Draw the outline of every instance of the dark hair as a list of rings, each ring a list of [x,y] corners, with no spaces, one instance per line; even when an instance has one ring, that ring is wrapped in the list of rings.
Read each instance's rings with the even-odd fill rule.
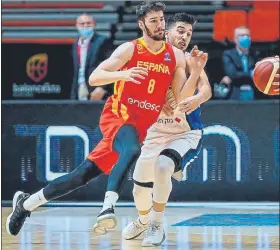
[[[137,20],[139,20],[143,19],[146,15],[147,13],[151,12],[164,11],[166,6],[165,5],[163,2],[157,1],[144,1],[136,7],[136,12]]]
[[[177,13],[169,17],[167,21],[167,29],[169,29],[177,22],[182,22],[193,25],[198,21],[194,18],[195,17],[191,15],[184,12],[180,13]]]

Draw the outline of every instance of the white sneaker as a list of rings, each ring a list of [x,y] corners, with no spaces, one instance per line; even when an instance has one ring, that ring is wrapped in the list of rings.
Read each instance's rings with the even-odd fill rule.
[[[143,240],[141,245],[144,247],[149,247],[160,246],[161,244],[165,239],[165,234],[162,223],[160,222],[155,221],[151,221],[147,230],[145,238]]]
[[[93,227],[94,232],[97,234],[102,235],[106,234],[108,229],[114,229],[117,225],[117,218],[114,212],[114,208],[112,207],[105,210],[98,215],[96,224]]]
[[[123,229],[122,234],[123,238],[127,240],[135,239],[136,238],[142,234],[148,228],[148,224],[142,224],[139,219],[139,217],[134,221],[129,224]]]

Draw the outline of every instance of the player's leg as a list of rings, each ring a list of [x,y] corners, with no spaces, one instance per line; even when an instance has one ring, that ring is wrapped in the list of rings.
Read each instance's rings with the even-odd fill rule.
[[[151,212],[150,225],[147,231],[147,234],[142,243],[142,246],[152,246],[159,245],[165,240],[165,235],[162,223],[164,211],[172,189],[172,180],[171,180],[173,173],[181,170],[185,159],[187,158],[191,161],[194,157],[198,155],[201,147],[201,139],[202,131],[191,131],[185,138],[179,139],[174,141],[167,145],[166,149],[163,150],[159,156],[156,162],[155,169],[155,175],[153,191],[153,208]]]
[[[13,211],[7,219],[6,226],[7,232],[13,235],[17,235],[23,225],[26,218],[30,216],[31,211],[53,199],[63,196],[86,184],[92,179],[100,175],[102,172],[96,165],[96,164],[87,159],[83,163],[78,166],[75,170],[70,173],[60,177],[56,179],[51,182],[44,188],[30,196],[31,195],[21,192],[17,192],[13,199]]]
[[[136,208],[138,212],[138,218],[127,225],[123,230],[122,234],[124,239],[129,240],[137,238],[139,235],[147,229],[150,217],[150,213],[152,206],[152,190],[154,178],[154,168],[156,160],[158,155],[162,150],[162,146],[154,144],[152,146],[144,145],[142,148],[141,154],[136,164],[133,175],[134,184],[133,191],[133,195]]]
[[[153,205],[151,210],[149,219],[150,219],[145,238],[143,239],[142,246],[159,246],[165,239],[165,233],[163,227],[163,215],[168,198],[172,188],[171,176],[174,173],[175,165],[173,158],[170,157],[171,149],[166,149],[161,152],[156,161],[155,166],[153,193]],[[175,154],[174,159],[176,156],[180,162],[180,154],[179,157]],[[167,155],[164,153],[167,152]]]
[[[107,190],[105,194],[104,204],[102,209],[100,213],[97,218],[97,225],[94,226],[94,230],[98,226],[107,229],[111,229],[115,227],[117,223],[117,219],[114,213],[114,208],[117,201],[120,193],[125,183],[127,174],[138,158],[140,154],[141,150],[139,142],[138,135],[137,131],[135,127],[131,125],[123,125],[118,131],[115,137],[113,144],[113,149],[118,153],[119,157],[117,162],[111,171],[109,177],[108,181]]]
[[[103,173],[96,164],[88,159],[84,160],[75,170],[52,181],[44,188],[37,192],[31,195],[19,191],[14,195],[13,200],[13,209],[12,213],[8,217],[6,223],[6,229],[9,234],[16,235],[18,234],[24,223],[26,218],[30,216],[31,212],[38,207],[52,200],[67,194],[84,185],[88,183],[92,179],[98,176]],[[102,136],[99,137],[102,138]]]

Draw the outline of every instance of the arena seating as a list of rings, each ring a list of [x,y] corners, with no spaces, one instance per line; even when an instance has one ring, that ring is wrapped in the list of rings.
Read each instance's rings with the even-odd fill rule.
[[[248,27],[250,28],[251,32],[251,37],[253,41],[275,41],[279,39],[279,9],[272,10],[270,9],[266,10],[260,9],[255,9],[251,11],[250,11],[248,15]]]
[[[84,12],[92,14],[96,22],[96,30],[101,33],[112,39],[116,46],[126,41],[137,38],[141,33],[136,21],[135,8],[140,1],[113,1],[67,0],[21,1],[17,2],[9,0],[2,0],[2,42],[49,43],[72,43],[77,35],[75,24],[75,20],[78,15]],[[198,22],[195,27],[192,44],[206,44],[213,41],[222,42],[233,39],[233,30],[239,26],[248,26],[252,31],[252,37],[253,41],[274,41],[279,39],[279,2],[271,1],[164,1],[169,6],[166,10],[166,18],[175,13],[185,11],[193,15],[197,18]],[[263,27],[261,31],[259,27]]]
[[[266,1],[254,1],[253,4],[254,9],[265,10],[269,9],[272,10],[279,10],[280,5],[279,1],[268,0]]]
[[[242,26],[246,26],[247,24],[247,13],[243,10],[222,10],[216,12],[214,18],[214,32],[213,34],[214,40],[219,41],[223,41],[227,39],[232,40],[233,40],[234,29],[237,27]]]
[[[221,10],[215,12],[214,19],[213,37],[215,41],[218,41],[233,40],[233,33],[235,28],[239,26],[246,26],[250,29],[251,33],[251,37],[253,42],[271,42],[279,40],[279,1],[227,1],[228,8]]]
[[[222,1],[195,1],[197,2],[189,1],[163,1],[169,6],[166,10],[166,18],[175,13],[184,11],[195,16],[197,18],[198,22],[195,27],[195,31],[193,38],[192,43],[204,42],[208,42],[212,40],[213,26],[213,16],[216,10],[219,10],[223,8]],[[136,5],[141,1],[129,1],[123,8],[122,15],[120,19],[121,22],[118,24],[114,42],[117,46],[128,39],[133,39],[141,33],[136,22],[135,9]]]
[[[2,32],[3,42],[19,42],[34,43],[38,42],[43,43],[72,43],[77,35],[75,24],[76,17],[80,14],[84,12],[92,14],[96,23],[96,30],[110,38],[112,34],[111,29],[113,24],[117,23],[119,17],[116,10],[118,6],[111,2],[76,1],[45,1],[41,2],[27,1],[16,2],[8,1],[3,1],[2,6]],[[122,2],[117,3],[122,4]]]

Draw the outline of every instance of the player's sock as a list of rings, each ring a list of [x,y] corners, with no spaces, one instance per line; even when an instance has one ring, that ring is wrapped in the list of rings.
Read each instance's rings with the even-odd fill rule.
[[[151,211],[151,221],[162,222],[163,215],[164,211],[159,212],[155,211],[154,210],[153,208]]]
[[[46,197],[45,199],[43,192],[43,189],[41,189],[41,190],[37,192],[32,195],[27,199],[24,201],[23,205],[24,209],[28,211],[32,211],[38,207],[46,203],[47,203]]]
[[[150,217],[150,212],[147,214],[143,215],[139,214],[139,219],[140,223],[144,225],[148,224]]]
[[[119,197],[119,195],[115,192],[111,191],[107,191],[105,194],[105,197],[103,207],[101,211],[102,212],[108,209],[108,208],[115,207],[117,201]]]

